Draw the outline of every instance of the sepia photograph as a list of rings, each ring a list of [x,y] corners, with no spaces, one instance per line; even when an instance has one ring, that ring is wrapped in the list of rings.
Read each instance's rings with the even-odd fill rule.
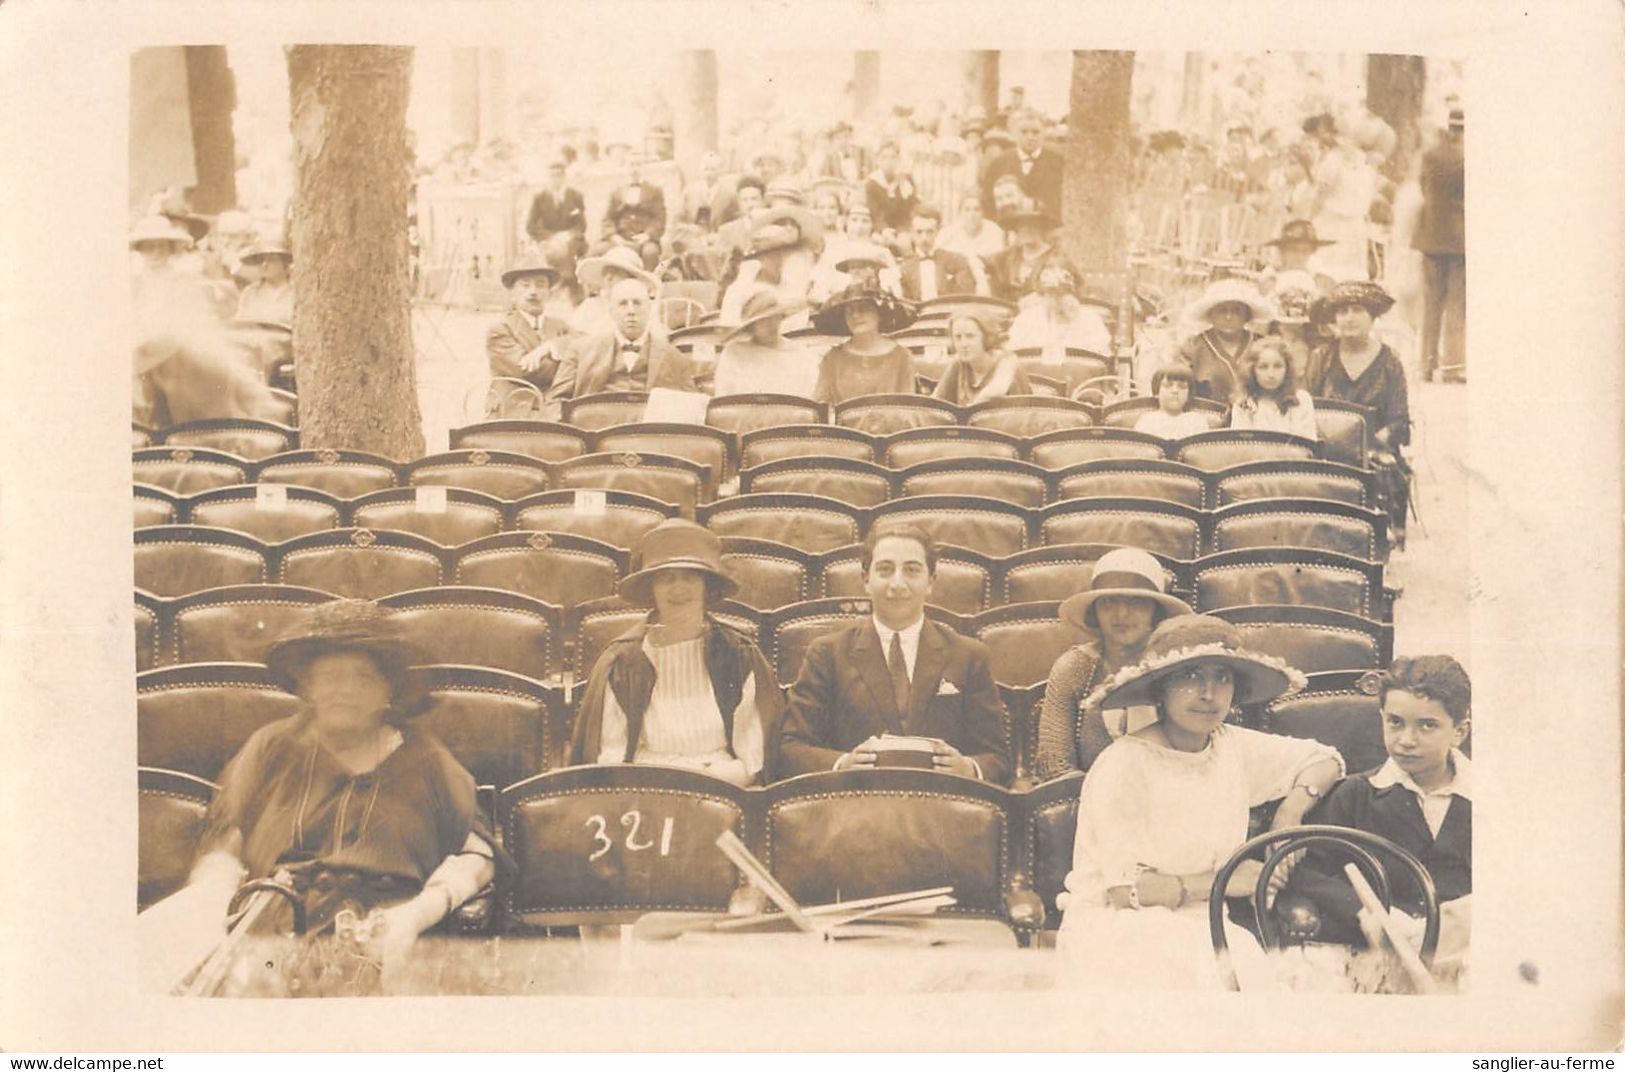
[[[1570,366],[1559,375],[1497,331],[1521,301],[1498,232],[1523,228],[1507,176],[1508,86],[1488,87],[1460,9],[1403,49],[1372,35],[1102,33],[1073,22],[975,43],[986,12],[941,4],[944,34],[727,32],[751,5],[703,5],[685,32],[654,33],[678,6],[560,9],[577,33],[473,21],[451,36],[297,19],[280,35],[151,25],[101,46],[118,131],[93,188],[115,318],[100,350],[101,398],[75,415],[99,473],[121,472],[118,423],[130,408],[130,468],[100,483],[111,583],[84,584],[114,626],[97,633],[106,758],[106,922],[128,954],[119,998],[168,1015],[332,1022],[325,998],[428,998],[481,1016],[482,998],[633,1003],[666,1023],[685,1002],[905,1002],[932,1011],[1230,1001],[1319,1008],[1356,1026],[1399,995],[1407,1014],[1467,1025],[1477,1004],[1582,994],[1560,1046],[1618,1045],[1618,347],[1617,234],[1575,256],[1613,264],[1583,330],[1549,305],[1536,326]],[[776,1044],[694,1024],[685,1033],[576,1041],[458,1035],[450,1048],[759,1048]],[[1588,962],[1528,947],[1531,838],[1550,840],[1548,926],[1598,930]],[[1184,1037],[1134,1020],[1046,1027],[1047,1048],[1168,1049]],[[1563,527],[1569,547],[1528,542],[1571,495],[1613,528]],[[1294,1048],[1423,1048],[1426,1029]],[[1589,596],[1514,619],[1541,582]],[[890,1034],[871,1021],[859,1046],[919,1045],[926,1019]],[[1544,402],[1543,419],[1492,430],[1484,415]],[[352,1036],[365,1049],[426,1046],[413,1031]],[[28,620],[16,558],[7,565],[9,625]],[[1611,436],[1580,456],[1558,448],[1582,424]],[[1530,749],[1562,719],[1593,739]],[[1019,1029],[972,1047],[1031,1048]],[[927,7],[875,14],[904,28]],[[408,4],[430,26],[450,13]]]

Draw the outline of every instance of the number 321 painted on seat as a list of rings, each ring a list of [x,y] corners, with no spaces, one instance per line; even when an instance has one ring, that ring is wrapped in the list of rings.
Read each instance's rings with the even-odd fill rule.
[[[656,842],[649,840],[639,840],[639,833],[643,817],[641,812],[635,809],[620,815],[619,825],[627,830],[624,845],[629,852],[645,851],[656,847]],[[588,862],[594,861],[611,851],[616,841],[608,835],[609,825],[604,816],[594,814],[586,819],[584,826],[595,827],[593,838],[597,847],[587,858]],[[674,826],[674,818],[668,817],[663,820],[658,845],[661,856],[669,856]]]

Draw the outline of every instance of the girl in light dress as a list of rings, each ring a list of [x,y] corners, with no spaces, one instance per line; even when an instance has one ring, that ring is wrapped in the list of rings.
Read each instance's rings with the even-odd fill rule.
[[[1318,438],[1313,401],[1308,392],[1299,388],[1286,342],[1278,336],[1268,336],[1253,347],[1253,361],[1243,368],[1238,396],[1232,405],[1230,423],[1231,428],[1284,432],[1313,440]]]

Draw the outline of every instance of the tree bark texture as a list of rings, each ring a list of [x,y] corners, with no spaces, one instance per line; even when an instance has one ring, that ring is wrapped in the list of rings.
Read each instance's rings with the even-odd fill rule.
[[[405,121],[412,59],[411,48],[368,46],[292,46],[287,49],[295,174],[291,237],[295,307],[294,342],[302,447],[363,449],[401,460],[420,457],[424,450],[410,323],[407,220],[410,173]]]
[[[964,97],[966,106],[981,106],[990,122],[996,118],[999,110],[1000,67],[1000,53],[996,50],[979,50],[962,53],[962,67],[964,82]]]
[[[682,52],[681,61],[682,80],[679,103],[675,117],[675,156],[685,176],[692,177],[698,174],[700,157],[706,152],[718,147],[718,70],[717,55],[714,50],[690,50]]]
[[[1127,272],[1127,204],[1132,180],[1130,146],[1130,113],[1134,52],[1074,51],[1062,195],[1062,245],[1069,257],[1083,272]]]
[[[1381,171],[1394,182],[1403,182],[1408,175],[1421,145],[1420,120],[1426,83],[1426,60],[1420,56],[1372,54],[1367,59],[1367,109],[1390,125],[1396,133],[1395,149]]]
[[[233,114],[236,104],[234,80],[224,46],[186,46],[184,50],[187,71],[189,106],[197,178],[189,199],[193,211],[212,215],[236,207],[236,151],[233,127]]]

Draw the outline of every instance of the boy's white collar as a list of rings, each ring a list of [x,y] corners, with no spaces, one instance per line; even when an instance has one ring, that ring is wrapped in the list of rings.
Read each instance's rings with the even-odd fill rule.
[[[1460,750],[1452,748],[1450,754],[1450,759],[1454,772],[1453,780],[1445,785],[1430,792],[1435,795],[1448,793],[1471,801],[1471,762]],[[1373,788],[1387,788],[1397,784],[1420,796],[1429,795],[1430,791],[1422,790],[1404,770],[1390,757],[1385,763],[1369,780]]]

